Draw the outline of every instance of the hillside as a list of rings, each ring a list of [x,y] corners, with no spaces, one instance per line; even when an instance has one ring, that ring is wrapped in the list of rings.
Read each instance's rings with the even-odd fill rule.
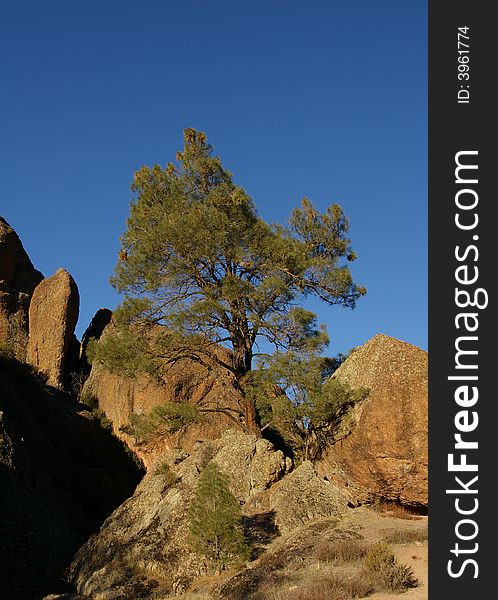
[[[74,335],[79,306],[78,284],[64,268],[46,278],[36,270],[13,229],[0,218],[0,549],[0,598],[11,600],[71,599],[106,600],[163,599],[342,600],[365,597],[381,600],[386,592],[412,588],[404,597],[423,598],[426,546],[427,472],[427,353],[407,343],[379,334],[354,351],[332,376],[354,388],[365,388],[369,392],[344,412],[339,423],[325,433],[326,444],[310,461],[289,452],[284,444],[245,431],[240,386],[232,371],[222,366],[202,365],[186,356],[162,370],[161,379],[112,373],[89,355],[114,331],[112,311],[100,309],[79,342]],[[192,545],[189,509],[207,465],[215,463],[241,513],[240,525],[248,552],[243,561],[228,564],[218,571]],[[159,428],[142,439],[129,423],[172,403],[204,411],[203,418],[170,430]],[[373,567],[382,540],[390,544],[395,556],[410,563],[419,581],[418,588],[411,572],[393,559]],[[230,351],[218,346],[219,363],[230,364]]]

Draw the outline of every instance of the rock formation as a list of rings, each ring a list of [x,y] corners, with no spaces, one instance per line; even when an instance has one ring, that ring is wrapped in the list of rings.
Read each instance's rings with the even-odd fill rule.
[[[0,342],[9,347],[14,355],[21,360],[25,360],[28,335],[28,313],[30,298],[34,289],[43,278],[42,274],[34,268],[17,234],[4,219],[0,216]]]
[[[112,311],[106,308],[100,308],[96,313],[82,336],[79,360],[80,360],[81,368],[86,374],[90,374],[91,366],[87,354],[87,350],[90,339],[99,340],[105,329],[110,324],[112,317]]]
[[[344,490],[317,476],[315,469],[311,462],[307,461],[272,487],[269,499],[270,509],[276,513],[275,522],[281,532],[288,532],[308,522],[344,512],[345,507],[350,503],[350,499]]]
[[[43,280],[35,289],[32,296],[29,311],[29,336],[27,352],[27,361],[39,371],[47,376],[49,385],[60,386],[63,380],[65,365],[78,317],[79,307],[79,294],[76,284],[70,274],[63,269],[59,269],[55,274]]]
[[[99,426],[99,422],[62,392],[43,386],[26,365],[0,356],[0,550],[0,599],[32,600],[48,593],[70,591],[64,580],[64,574],[78,548],[115,508],[132,493],[141,476],[140,470],[119,441]]]
[[[228,431],[219,440],[197,444],[191,455],[179,450],[164,453],[148,472],[133,495],[107,519],[97,536],[90,539],[78,552],[71,568],[72,577],[80,594],[107,600],[127,597],[142,598],[164,597],[166,593],[186,588],[193,578],[206,573],[205,561],[191,551],[188,544],[189,535],[187,510],[200,474],[210,459],[215,461],[227,475],[233,492],[243,504],[247,524],[272,521],[275,536],[279,536],[278,523],[285,524],[286,531],[320,517],[329,517],[347,511],[347,500],[340,492],[328,494],[322,488],[333,489],[332,484],[320,480],[309,463],[287,476],[290,464],[281,451],[274,450],[269,442],[235,431]],[[299,505],[299,514],[293,523],[288,511],[295,512]],[[313,496],[314,508],[306,512],[306,504]],[[316,490],[320,490],[319,496],[315,497]]]
[[[327,448],[318,466],[319,472],[330,480],[346,485],[358,501],[380,498],[417,507],[427,507],[428,421],[428,390],[427,353],[417,347],[384,335],[377,335],[364,345],[353,352],[333,376],[350,383],[352,387],[366,386],[370,391],[366,399],[352,410],[343,437]]]
[[[191,451],[196,441],[207,439],[216,439],[229,428],[243,429],[243,424],[240,419],[242,397],[236,387],[235,379],[230,370],[217,366],[210,371],[193,360],[185,359],[171,366],[163,378],[163,383],[159,385],[145,376],[130,378],[108,372],[100,365],[94,362],[83,391],[85,397],[90,398],[93,404],[105,412],[106,416],[111,420],[115,434],[129,445],[132,450],[138,455],[147,467],[154,462],[156,456],[166,450],[178,447]],[[154,407],[169,402],[189,402],[198,406],[204,410],[202,423],[192,425],[187,429],[172,435],[165,435],[146,444],[137,443],[131,435],[123,432],[121,428],[128,425],[130,414],[149,413]],[[112,331],[112,323],[103,332],[103,337]],[[229,352],[225,349],[220,348],[220,352]]]

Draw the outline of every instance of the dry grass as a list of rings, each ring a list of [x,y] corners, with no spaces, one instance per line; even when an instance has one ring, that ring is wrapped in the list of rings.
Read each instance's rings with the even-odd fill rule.
[[[262,594],[260,597],[266,600],[350,600],[358,598],[362,598],[372,593],[373,587],[363,575],[360,570],[347,576],[343,576],[332,573],[315,573],[313,578],[308,578],[298,584],[293,585],[289,582],[285,587],[281,587],[277,590],[262,590]]]
[[[424,529],[419,529],[415,530],[411,529],[392,529],[388,531],[384,534],[383,539],[386,543],[395,544],[403,544],[408,543],[423,542],[428,539],[428,531],[426,526]]]
[[[396,518],[408,520],[420,520],[421,518],[419,514],[409,508],[402,505],[389,502],[380,502],[380,501],[371,505],[372,509],[381,514],[385,514]]]
[[[354,539],[342,539],[344,540],[323,541],[316,546],[314,557],[323,562],[339,562],[343,563],[350,562],[354,562],[362,559],[365,555],[367,551],[367,546],[361,541]]]
[[[409,566],[400,564],[396,559],[389,545],[384,542],[379,542],[371,547],[368,551],[364,559],[366,567],[371,574],[378,587],[384,588],[390,591],[395,592],[401,591],[405,589],[416,587],[418,583],[414,575],[412,570]]]

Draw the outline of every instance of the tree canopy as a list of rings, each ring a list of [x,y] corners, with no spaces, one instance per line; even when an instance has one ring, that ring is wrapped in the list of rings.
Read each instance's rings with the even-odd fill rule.
[[[120,333],[109,338],[100,350],[109,366],[126,370],[159,371],[166,365],[186,357],[208,365],[217,361],[233,372],[243,391],[243,379],[250,373],[257,343],[264,339],[281,352],[316,348],[328,341],[325,329],[317,325],[315,315],[301,306],[306,297],[316,296],[328,304],[353,308],[366,289],[354,283],[348,264],[356,259],[348,235],[348,221],[341,207],[333,203],[322,215],[307,198],[292,213],[287,225],[266,223],[259,215],[252,200],[223,166],[202,132],[187,128],[184,132],[184,150],[177,153],[177,163],[165,166],[143,167],[135,173],[132,187],[133,197],[126,231],[122,237],[118,264],[111,282],[125,297],[114,318]],[[257,431],[255,404],[247,399],[244,416],[247,430]],[[226,345],[232,352],[230,359],[216,350],[218,344]]]

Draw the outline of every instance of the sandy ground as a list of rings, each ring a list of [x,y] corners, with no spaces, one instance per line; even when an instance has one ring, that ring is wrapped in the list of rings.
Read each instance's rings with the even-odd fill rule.
[[[394,594],[376,593],[369,596],[367,600],[428,600],[427,576],[428,570],[428,552],[427,543],[423,544],[409,544],[397,545],[393,547],[397,559],[402,563],[411,566],[415,575],[419,582],[419,586],[400,594]]]
[[[419,583],[417,587],[400,594],[384,593],[375,593],[363,600],[428,600],[428,548],[427,541],[421,542],[398,544],[391,545],[398,561],[411,567]],[[378,540],[387,532],[393,529],[422,530],[427,527],[427,517],[416,517],[412,519],[400,519],[388,512],[378,513],[369,509],[360,508],[353,511],[351,518],[351,524],[358,526],[363,534],[372,541]]]

